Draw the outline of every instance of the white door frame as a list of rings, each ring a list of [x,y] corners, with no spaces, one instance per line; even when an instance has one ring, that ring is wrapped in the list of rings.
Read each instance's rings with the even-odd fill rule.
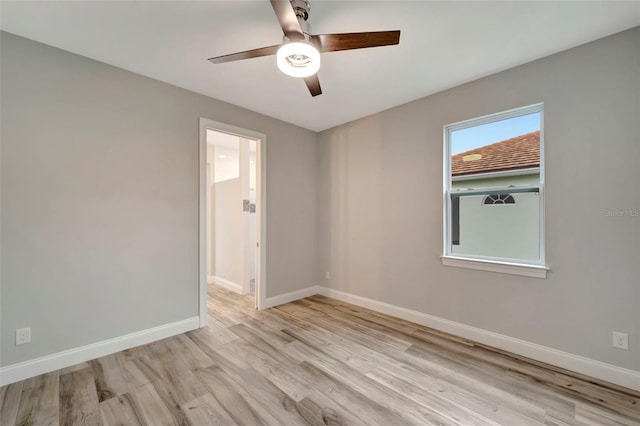
[[[258,220],[256,224],[256,231],[257,249],[259,254],[256,258],[256,308],[261,309],[265,306],[266,292],[266,188],[266,135],[258,132],[241,128],[201,117],[200,121],[199,154],[199,298],[199,308],[200,328],[208,325],[207,306],[207,239],[208,231],[207,210],[207,175],[206,171],[207,149],[207,129],[233,134],[248,139],[256,139],[256,213]]]

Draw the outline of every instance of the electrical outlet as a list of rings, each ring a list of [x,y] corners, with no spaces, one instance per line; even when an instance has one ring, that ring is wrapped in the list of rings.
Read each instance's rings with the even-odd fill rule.
[[[612,345],[613,347],[625,350],[629,350],[628,338],[628,334],[614,331],[613,334],[613,341]]]
[[[326,280],[330,280],[331,278],[331,274],[328,270],[327,272],[326,270],[325,275]]]
[[[20,329],[16,330],[15,342],[16,346],[28,343],[32,342],[31,341],[31,332],[30,328],[24,328]]]

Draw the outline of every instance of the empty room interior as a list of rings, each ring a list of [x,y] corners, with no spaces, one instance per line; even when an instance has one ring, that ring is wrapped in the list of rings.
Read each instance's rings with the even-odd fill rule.
[[[640,425],[640,1],[338,1],[316,0],[178,1],[0,1],[0,425],[570,425]]]

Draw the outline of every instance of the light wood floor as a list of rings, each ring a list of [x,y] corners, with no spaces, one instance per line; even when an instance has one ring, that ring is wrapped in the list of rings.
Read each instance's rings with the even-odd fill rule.
[[[0,388],[0,425],[9,425],[261,425],[433,425],[640,425],[640,393],[576,377],[559,370],[452,337],[421,326],[319,296],[265,311],[254,311],[251,299],[211,286],[209,300],[210,327],[129,350]]]

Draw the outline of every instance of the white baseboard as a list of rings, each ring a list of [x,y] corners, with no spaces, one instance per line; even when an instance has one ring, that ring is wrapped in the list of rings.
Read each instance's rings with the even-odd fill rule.
[[[312,286],[303,289],[292,292],[287,293],[277,296],[266,298],[264,305],[261,309],[265,309],[280,305],[311,296],[319,293],[320,286]]]
[[[226,289],[234,292],[240,294],[244,294],[243,291],[242,285],[232,282],[217,276],[208,276],[208,283],[214,283]]]
[[[169,337],[199,328],[199,317],[194,317],[137,332],[72,349],[0,368],[0,387],[22,380],[94,359],[137,346]]]
[[[490,346],[539,361],[632,389],[640,391],[640,372],[616,366],[588,358],[576,355],[515,338],[478,328],[386,303],[317,285],[315,291],[319,294],[396,317]]]

